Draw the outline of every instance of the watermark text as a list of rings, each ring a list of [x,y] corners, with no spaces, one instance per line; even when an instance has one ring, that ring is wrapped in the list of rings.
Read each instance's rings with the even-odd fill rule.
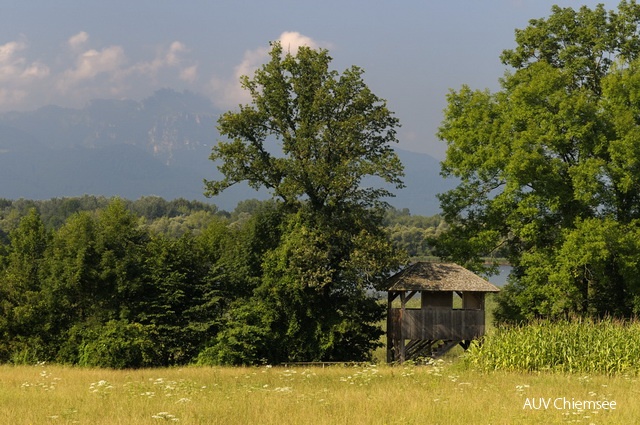
[[[562,397],[552,398],[540,398],[526,398],[524,402],[523,409],[536,410],[546,410],[550,409],[561,410],[579,410],[586,411],[609,410],[614,410],[618,407],[616,401],[604,400],[586,400]]]

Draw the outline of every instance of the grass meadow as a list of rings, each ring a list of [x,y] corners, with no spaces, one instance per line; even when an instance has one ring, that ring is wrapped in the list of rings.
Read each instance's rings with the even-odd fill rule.
[[[640,357],[640,323],[622,323],[609,321],[599,324],[578,322],[553,325],[542,323],[509,331],[489,326],[485,344],[466,354],[458,347],[439,360],[427,365],[384,365],[385,351],[382,347],[373,354],[377,364],[320,367],[292,366],[267,366],[244,368],[222,367],[197,367],[127,370],[93,369],[44,364],[34,366],[0,365],[0,424],[56,424],[129,425],[171,423],[194,424],[565,424],[631,424],[640,422],[640,388],[638,368]],[[610,362],[599,362],[598,357],[616,360],[625,367],[609,368]],[[546,353],[541,368],[537,362],[541,353]],[[487,308],[490,317],[493,301],[490,297]],[[563,365],[584,365],[579,367],[567,367]]]
[[[463,361],[452,357],[425,366],[405,365],[399,366],[359,365],[355,366],[218,368],[199,367],[129,370],[88,369],[50,365],[24,366],[0,366],[0,424],[148,424],[171,423],[194,424],[525,424],[581,423],[586,424],[636,424],[640,416],[640,386],[636,377],[554,373],[482,372],[468,368]],[[615,402],[615,409],[583,409],[574,402],[583,400]],[[548,408],[539,408],[548,399]]]

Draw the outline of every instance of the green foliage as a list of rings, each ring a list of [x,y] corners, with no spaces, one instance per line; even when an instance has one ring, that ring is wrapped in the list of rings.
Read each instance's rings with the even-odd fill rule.
[[[212,274],[216,269],[216,256],[220,255],[219,247],[208,248],[202,241],[189,237],[183,237],[178,240],[173,240],[163,237],[154,238],[147,246],[145,264],[145,277],[140,297],[137,298],[133,320],[139,323],[152,326],[157,334],[156,341],[163,348],[158,354],[159,360],[163,365],[188,363],[196,356],[204,341],[208,340],[211,334],[217,332],[217,325],[224,306],[221,289]]]
[[[450,93],[439,137],[448,143],[447,157],[443,164],[443,173],[461,178],[459,187],[440,196],[443,215],[451,227],[439,242],[438,253],[478,271],[487,271],[479,257],[503,252],[515,269],[501,297],[498,319],[515,321],[537,317],[563,317],[569,313],[598,317],[609,315],[628,317],[637,313],[640,287],[634,274],[639,247],[633,241],[640,219],[640,169],[638,165],[637,102],[638,59],[640,48],[636,34],[640,19],[640,4],[622,1],[617,12],[606,12],[603,7],[574,9],[554,6],[549,18],[532,20],[527,28],[516,31],[517,48],[503,52],[502,62],[514,69],[501,79],[501,90],[494,94],[465,87]]]
[[[330,240],[338,229],[319,231],[307,224],[304,213],[282,217],[281,233],[275,241],[275,245],[261,255],[260,275],[250,280],[256,284],[246,298],[237,300],[226,312],[219,332],[209,348],[200,355],[199,362],[205,364],[236,364],[275,363],[295,361],[367,360],[373,348],[377,346],[381,331],[377,326],[384,309],[365,292],[382,273],[389,262],[397,261],[383,234],[379,235],[380,248],[385,252],[376,251],[371,237],[356,234],[351,240],[353,250],[349,261],[339,265],[332,262],[332,257],[339,257],[339,245]]]
[[[44,262],[45,252],[50,236],[46,230],[36,210],[32,209],[20,222],[17,228],[10,233],[10,243],[4,266],[0,271],[0,338],[0,354],[5,356],[4,361],[13,350],[28,351],[29,341],[38,341],[45,336],[46,330],[39,326],[43,303],[40,292],[42,283],[41,278],[41,270]]]
[[[227,112],[219,120],[219,133],[231,139],[214,147],[211,157],[213,161],[223,161],[218,167],[224,176],[223,180],[206,182],[207,193],[213,196],[237,182],[246,181],[254,188],[265,187],[287,204],[296,204],[304,197],[316,209],[339,209],[354,204],[367,206],[378,202],[379,198],[391,195],[387,190],[364,187],[360,184],[365,176],[376,176],[397,187],[401,187],[402,167],[390,144],[396,142],[396,130],[399,122],[386,107],[385,101],[374,95],[363,82],[361,69],[353,67],[341,73],[328,69],[331,59],[327,51],[301,47],[296,55],[284,52],[280,43],[273,43],[270,54],[272,60],[257,71],[252,79],[246,76],[241,79],[242,86],[252,96],[252,105],[241,106],[239,112]],[[267,142],[273,137],[281,143],[281,155],[270,154]]]
[[[273,311],[265,306],[262,300],[256,299],[250,301],[240,300],[232,305],[227,312],[225,324],[217,334],[212,344],[200,352],[197,358],[197,363],[201,365],[252,365],[269,363],[271,359],[276,359],[285,347],[282,343],[276,343],[271,325],[271,315]]]
[[[629,322],[607,319],[602,321],[584,320],[556,321],[534,321],[526,325],[498,328],[493,332],[488,334],[481,343],[474,342],[468,351],[466,361],[471,365],[482,370],[502,370],[526,372],[548,371],[587,374],[628,374],[637,375],[640,371],[638,367],[637,359],[640,354],[640,323],[635,321]]]
[[[383,199],[392,193],[367,182],[386,183],[387,187],[401,188],[402,166],[392,148],[399,123],[387,106],[364,85],[362,70],[354,66],[341,73],[328,69],[331,61],[327,51],[303,47],[294,55],[285,52],[280,44],[272,44],[271,61],[242,83],[252,96],[252,104],[223,115],[219,122],[220,133],[232,140],[214,147],[212,159],[221,161],[222,181],[206,183],[211,196],[240,180],[272,191],[275,200],[241,202],[233,213],[219,212],[215,206],[181,199],[170,201],[148,196],[135,201],[89,196],[41,201],[0,199],[0,360],[19,362],[51,361],[114,368],[185,364],[197,358],[204,363],[250,364],[299,360],[366,360],[378,342],[381,331],[377,326],[384,311],[371,294],[403,260],[402,248],[418,256],[430,250],[423,239],[441,230],[441,220],[431,221],[404,212],[391,219]],[[397,227],[386,233],[384,227],[387,222]]]
[[[243,76],[241,83],[251,96],[252,102],[222,116],[219,121],[220,134],[231,139],[214,147],[211,157],[224,177],[220,180],[206,182],[208,196],[214,196],[235,183],[246,181],[252,188],[268,188],[276,201],[272,209],[255,213],[247,234],[241,231],[239,241],[252,247],[245,255],[234,254],[232,263],[222,258],[221,264],[243,294],[225,314],[221,330],[201,358],[200,362],[241,364],[320,360],[365,360],[377,342],[381,332],[375,325],[381,317],[381,309],[367,291],[381,286],[386,276],[401,263],[401,258],[382,228],[386,205],[381,198],[392,194],[386,189],[364,186],[363,178],[374,177],[398,188],[402,187],[402,166],[390,144],[396,141],[398,121],[386,107],[385,101],[374,95],[363,82],[361,69],[353,67],[340,74],[328,68],[331,60],[326,50],[301,47],[296,54],[285,53],[280,43],[272,43],[269,62],[257,70],[253,78]],[[240,217],[256,208],[251,204],[241,205]],[[271,146],[276,143],[281,149],[277,154]],[[266,219],[268,227],[260,226]],[[236,267],[228,268],[235,261]]]
[[[399,254],[386,237],[394,226],[405,226],[432,234],[445,227],[441,219],[413,216],[406,210],[389,210],[373,222],[369,213],[320,218],[306,207],[293,214],[282,202],[249,200],[241,203],[228,217],[191,205],[175,215],[151,219],[140,216],[144,209],[132,209],[136,202],[114,199],[102,205],[102,198],[84,197],[45,201],[6,201],[4,213],[17,222],[0,249],[0,361],[26,365],[44,361],[126,367],[177,365],[197,361],[208,364],[253,364],[312,359],[331,360],[366,360],[379,340],[382,308],[370,295],[371,287],[382,283],[387,270],[399,261]],[[46,212],[50,225],[54,216],[61,219],[50,230],[38,211]],[[161,228],[162,222],[180,223],[176,228]],[[151,204],[170,206],[174,203],[151,199]],[[98,339],[107,345],[97,346],[91,342]],[[32,205],[31,210],[21,211],[23,205]]]
[[[31,209],[36,209],[47,229],[56,229],[62,226],[69,218],[78,213],[85,212],[94,215],[108,206],[113,199],[102,196],[85,195],[81,197],[59,198],[53,198],[49,200],[13,200],[0,199],[0,242],[8,242],[8,234],[16,228],[21,218],[27,215]],[[122,200],[129,211],[133,213],[136,217],[143,218],[146,224],[157,226],[163,232],[178,237],[190,230],[198,229],[207,224],[203,222],[210,217],[217,215],[228,215],[228,213],[219,211],[215,205],[196,201],[191,201],[181,198],[168,201],[156,196],[146,196],[134,201]]]
[[[76,324],[106,316],[104,310],[103,298],[110,296],[110,292],[103,289],[104,283],[100,280],[101,270],[100,261],[101,253],[97,244],[99,228],[97,220],[87,213],[79,213],[70,218],[53,236],[47,252],[46,264],[43,270],[44,282],[41,292],[44,302],[44,307],[40,314],[42,323],[47,329],[48,335],[62,337],[68,329]]]
[[[11,232],[9,244],[3,245],[0,265],[0,361],[24,362],[59,361],[67,363],[118,367],[138,367],[156,365],[184,364],[193,360],[201,348],[216,330],[223,309],[221,275],[218,262],[229,245],[233,244],[225,220],[218,218],[198,237],[187,234],[178,239],[152,234],[129,209],[125,201],[115,199],[102,209],[72,214],[57,230],[48,231],[36,210],[32,209]]]
[[[395,246],[407,253],[409,257],[426,257],[434,254],[433,250],[434,240],[442,235],[448,227],[446,223],[442,217],[438,215],[430,217],[411,215],[408,209],[399,210],[394,208],[390,208],[385,215],[383,223],[390,239]]]
[[[79,349],[79,358],[77,363],[81,366],[112,368],[116,369],[148,367],[158,365],[158,357],[156,335],[153,327],[121,320],[119,321],[109,321],[97,329],[88,329],[84,331],[82,344]]]
[[[262,285],[254,293],[274,310],[272,329],[284,343],[286,359],[298,361],[311,360],[366,360],[365,356],[377,345],[379,331],[371,326],[381,319],[382,313],[375,300],[365,295],[365,290],[375,284],[390,262],[394,261],[393,253],[385,239],[379,240],[383,253],[376,252],[374,237],[370,239],[363,235],[350,235],[349,254],[340,252],[345,236],[339,233],[342,229],[318,229],[311,226],[300,213],[287,222],[280,245],[265,256],[263,268],[265,272]],[[339,263],[334,258],[342,258]]]

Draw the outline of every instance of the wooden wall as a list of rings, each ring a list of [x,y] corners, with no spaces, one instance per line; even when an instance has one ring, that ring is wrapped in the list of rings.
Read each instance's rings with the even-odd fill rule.
[[[388,327],[390,324],[390,335],[393,340],[400,338],[398,334],[401,328],[403,339],[440,340],[470,340],[482,336],[485,330],[485,310],[446,309],[440,308],[416,309],[401,309],[391,308],[389,312]]]

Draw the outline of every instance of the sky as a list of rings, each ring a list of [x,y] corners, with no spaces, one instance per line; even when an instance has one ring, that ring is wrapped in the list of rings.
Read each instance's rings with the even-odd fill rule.
[[[400,120],[399,148],[429,154],[439,159],[444,159],[446,144],[435,137],[449,91],[465,84],[477,89],[499,90],[499,79],[507,69],[498,59],[502,50],[515,47],[514,29],[526,27],[529,20],[549,16],[552,4],[576,9],[603,3],[607,9],[615,9],[619,1],[469,0],[408,0],[395,2],[376,0],[286,0],[278,1],[256,0],[0,0],[0,112],[34,110],[47,104],[81,109],[90,99],[105,98],[142,100],[161,88],[190,91],[207,96],[217,106],[227,111],[247,102],[246,94],[238,86],[238,76],[250,73],[265,62],[270,41],[280,40],[284,46],[294,49],[303,44],[328,49],[333,60],[332,67],[340,72],[354,64],[365,70],[364,81],[376,95],[387,100],[387,104]]]

